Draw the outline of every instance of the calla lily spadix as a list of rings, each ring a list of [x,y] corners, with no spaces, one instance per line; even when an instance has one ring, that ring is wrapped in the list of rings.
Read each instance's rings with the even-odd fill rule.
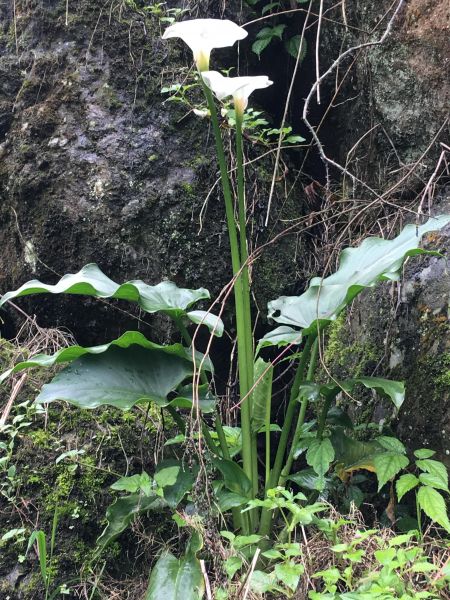
[[[230,20],[212,19],[194,19],[176,23],[167,28],[163,35],[163,39],[174,38],[181,38],[192,50],[197,67],[199,71],[207,71],[209,68],[209,60],[212,49],[217,48],[232,47],[236,41],[244,39],[249,33]]]
[[[213,92],[220,101],[232,95],[236,112],[242,114],[247,106],[250,94],[257,89],[263,89],[274,83],[266,76],[225,77],[217,71],[207,71],[202,73],[203,80],[206,84]]]

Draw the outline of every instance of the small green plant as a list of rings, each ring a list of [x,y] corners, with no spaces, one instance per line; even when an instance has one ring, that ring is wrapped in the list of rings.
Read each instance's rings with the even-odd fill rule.
[[[321,591],[309,591],[308,597],[312,600],[414,600],[420,598],[440,598],[442,590],[448,589],[450,578],[450,571],[445,564],[439,568],[433,561],[433,557],[426,554],[425,548],[416,543],[417,532],[412,531],[405,534],[385,538],[379,530],[355,531],[355,538],[349,542],[338,543],[330,548],[336,557],[333,566],[312,574],[312,578],[316,580]]]
[[[441,462],[431,458],[435,455],[435,452],[429,449],[419,449],[414,452],[415,461],[414,462],[414,473],[407,473],[400,476],[396,482],[396,492],[399,503],[408,492],[415,490],[416,511],[419,530],[422,533],[422,524],[421,511],[433,522],[438,524],[450,534],[450,522],[445,499],[441,492],[445,492],[446,496],[450,495],[448,487],[448,472],[446,466]]]

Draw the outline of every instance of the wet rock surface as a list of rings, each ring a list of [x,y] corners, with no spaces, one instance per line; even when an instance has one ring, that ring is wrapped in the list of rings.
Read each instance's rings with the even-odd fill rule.
[[[0,39],[0,139],[2,158],[0,165],[0,242],[3,248],[0,288],[3,292],[35,277],[52,283],[63,273],[76,272],[87,262],[96,262],[109,276],[121,282],[137,277],[154,284],[167,277],[183,287],[208,287],[214,297],[231,276],[228,261],[228,241],[219,186],[214,187],[201,223],[201,209],[218,175],[208,123],[196,117],[186,105],[178,105],[161,95],[161,86],[190,76],[187,67],[192,59],[179,42],[168,43],[159,39],[165,23],[125,4],[106,10],[101,2],[78,2],[65,11],[65,6],[54,1],[31,8],[20,4],[15,32],[11,8],[1,5],[3,29]],[[43,297],[20,303],[31,312],[36,312],[44,325],[66,325],[84,342],[118,334],[120,327],[136,328],[134,317],[112,310],[112,317],[98,302],[84,301],[81,315],[78,300]],[[280,292],[287,278],[292,281],[296,264],[285,259],[292,241],[286,240],[286,252],[272,254],[269,260],[277,265],[278,279],[269,278],[259,288],[261,306]],[[258,165],[259,192],[263,194],[270,169]],[[257,225],[265,207],[259,199],[252,215]],[[219,6],[207,7],[209,16],[219,16]],[[295,210],[300,212],[301,204],[296,199]],[[224,58],[235,61],[234,54]]]

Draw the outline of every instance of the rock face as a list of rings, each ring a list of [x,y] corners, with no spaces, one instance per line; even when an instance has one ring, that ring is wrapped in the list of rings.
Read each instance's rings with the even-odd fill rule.
[[[106,273],[120,282],[139,277],[152,284],[166,277],[185,287],[206,286],[215,295],[230,278],[228,241],[218,185],[213,189],[200,227],[200,211],[217,177],[211,136],[206,122],[196,117],[188,105],[168,101],[169,94],[161,95],[161,86],[189,79],[190,54],[179,41],[164,42],[160,36],[166,24],[157,16],[125,3],[109,10],[95,0],[66,7],[57,1],[34,8],[17,3],[15,21],[9,5],[0,7],[2,27],[0,38],[0,195],[0,243],[3,249],[0,282],[2,292],[35,277],[51,282],[64,273],[75,272],[88,262],[97,262]],[[43,325],[68,325],[82,342],[118,333],[119,325],[136,328],[134,317],[116,311],[109,315],[95,303],[85,301],[81,315],[78,301],[36,298],[25,306],[38,313]],[[290,240],[284,250],[270,254],[270,267],[280,274],[277,281],[269,277],[259,286],[261,305],[280,292],[287,277],[293,279],[295,264],[285,265]],[[262,242],[258,227],[264,204],[259,199],[252,210],[253,230]],[[258,179],[259,193],[263,195],[269,171],[260,166],[250,176]],[[201,5],[208,16],[219,16],[220,7]],[[233,50],[224,64],[231,64],[237,59]],[[262,258],[261,273],[266,273]]]
[[[450,467],[450,342],[448,317],[450,302],[450,278],[446,257],[450,250],[450,226],[438,233],[429,235],[424,245],[428,250],[442,253],[443,257],[429,256],[408,259],[400,283],[383,283],[372,291],[364,292],[345,317],[340,318],[332,327],[330,345],[326,355],[328,364],[336,376],[375,375],[405,381],[406,393],[405,401],[397,417],[390,403],[377,404],[370,400],[370,396],[361,397],[359,406],[352,406],[352,412],[358,422],[371,421],[378,423],[383,420],[390,424],[409,449],[429,447],[437,451],[440,459],[445,461]],[[449,202],[439,205],[439,212],[449,212]]]
[[[433,207],[434,214],[449,212],[448,190],[445,186],[443,163],[439,159],[444,148],[440,143],[448,139],[448,108],[450,101],[450,87],[448,72],[450,8],[445,0],[427,1],[412,1],[404,3],[386,43],[361,52],[345,84],[347,98],[353,98],[334,113],[334,121],[342,143],[335,154],[339,161],[381,193],[388,191],[383,198],[397,206],[408,206],[414,210],[421,200],[424,210]],[[346,317],[337,323],[332,334],[333,346],[329,358],[337,373],[352,375],[356,373],[377,374],[403,380],[406,384],[406,401],[395,423],[397,432],[409,447],[432,446],[444,461],[450,453],[449,434],[449,315],[450,283],[445,258],[427,258],[409,260],[401,284],[384,284],[375,291],[363,294]],[[393,3],[386,1],[374,3],[346,2],[349,29],[345,34],[349,45],[356,45],[379,38],[387,22],[386,17],[374,32],[373,28]],[[391,407],[375,406],[368,398],[356,412],[360,418],[378,420],[392,416]],[[428,248],[448,254],[450,247],[449,229],[428,239]],[[339,30],[330,25],[327,30],[330,47],[339,41]],[[426,195],[421,194],[437,165],[436,178]],[[367,189],[358,189],[364,199],[371,195]],[[341,77],[351,61],[345,61],[340,70]]]
[[[389,183],[399,180],[399,171],[403,176],[415,165],[414,175],[405,179],[399,189],[407,193],[421,188],[421,179],[430,175],[429,168],[434,167],[442,149],[438,143],[449,138],[448,108],[450,101],[449,65],[450,43],[449,35],[450,9],[446,0],[413,0],[403,3],[390,34],[382,45],[353,53],[351,58],[358,57],[345,84],[347,98],[353,98],[335,112],[335,125],[339,128],[340,158],[344,163],[348,159],[358,164],[358,171],[377,184],[377,188],[386,189]],[[394,3],[384,0],[380,2],[345,2],[349,27],[345,34],[346,44],[354,46],[379,39],[385,28]],[[341,40],[343,31],[332,28],[331,43]],[[343,63],[340,73],[341,77],[350,63],[350,59]]]

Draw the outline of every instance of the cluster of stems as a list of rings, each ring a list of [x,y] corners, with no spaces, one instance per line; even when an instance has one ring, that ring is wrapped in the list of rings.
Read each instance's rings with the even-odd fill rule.
[[[235,215],[235,207],[216,107],[211,90],[203,83],[203,89],[206,97],[213,129],[222,185],[231,253],[233,275],[237,338],[238,371],[241,408],[242,464],[244,472],[252,483],[251,498],[257,497],[259,490],[258,460],[257,451],[257,433],[252,430],[252,390],[254,386],[254,357],[253,334],[250,301],[249,258],[246,228],[246,210],[242,131],[243,127],[243,109],[235,103],[236,141],[237,206],[237,225]],[[311,335],[307,339],[298,365],[273,465],[266,464],[264,492],[279,485],[284,485],[290,473],[294,456],[294,452],[306,414],[307,400],[303,399],[300,405],[298,401],[300,384],[312,378],[317,360],[318,339]],[[259,533],[264,536],[269,535],[272,524],[272,512],[264,509],[259,516],[254,509],[245,514],[250,516],[244,519],[244,515],[234,513],[235,526],[241,528],[244,533],[251,533],[259,529]],[[266,416],[266,463],[271,460],[270,441],[270,404]],[[218,432],[224,458],[229,458],[228,450],[219,424]],[[298,412],[298,416],[289,452],[287,450],[295,417]]]

